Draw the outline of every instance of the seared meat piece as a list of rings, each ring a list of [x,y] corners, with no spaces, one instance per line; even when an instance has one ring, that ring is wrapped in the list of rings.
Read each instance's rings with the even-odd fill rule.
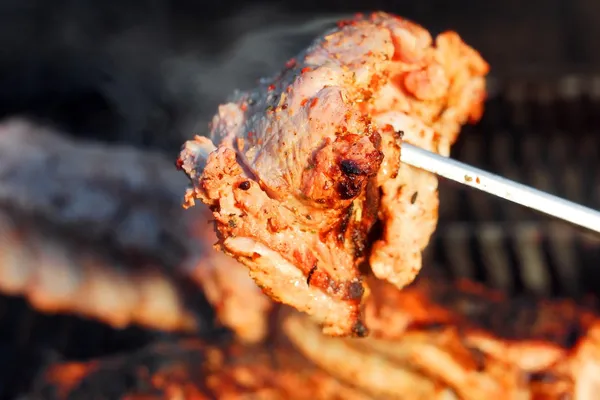
[[[244,265],[219,251],[215,250],[212,246],[217,240],[214,230],[214,224],[208,222],[211,214],[206,210],[207,218],[197,224],[195,228],[203,256],[198,260],[198,264],[191,270],[191,277],[202,288],[207,299],[213,307],[220,323],[233,330],[241,341],[250,343],[262,341],[267,334],[268,324],[268,314],[272,307],[273,303],[260,289],[250,277]]]
[[[436,382],[419,373],[408,366],[395,364],[385,353],[378,353],[374,351],[361,351],[356,348],[354,340],[358,339],[351,340],[323,335],[315,324],[307,318],[297,315],[287,317],[284,323],[284,329],[292,341],[304,355],[313,360],[316,364],[341,380],[352,383],[374,395],[389,399],[410,399],[419,400],[434,399],[444,391],[438,391]]]
[[[245,347],[234,344],[221,346],[207,345],[192,341],[181,341],[169,344],[158,344],[129,355],[101,359],[86,363],[68,363],[51,367],[31,394],[32,399],[47,398],[44,394],[51,392],[56,393],[55,400],[98,398],[107,399],[153,400],[174,399],[205,400],[213,399],[232,400],[370,400],[370,396],[341,383],[326,373],[316,368],[288,347],[280,347],[273,353],[262,347]]]
[[[23,120],[10,120],[0,124],[0,292],[11,295],[22,295],[37,309],[44,312],[71,313],[97,319],[117,327],[138,324],[163,330],[196,329],[198,320],[193,311],[186,306],[186,296],[195,294],[182,290],[178,280],[187,276],[186,263],[196,264],[200,254],[191,231],[197,223],[206,225],[206,217],[198,210],[184,215],[180,207],[180,194],[187,182],[166,157],[125,147],[73,141]]]
[[[477,400],[494,397],[515,400],[543,400],[567,398],[578,400],[594,400],[597,392],[600,366],[600,321],[598,315],[567,301],[539,301],[507,298],[501,294],[468,282],[453,285],[428,277],[420,277],[414,285],[401,292],[390,283],[377,282],[378,288],[367,300],[370,311],[366,320],[373,325],[373,335],[368,338],[337,338],[325,335],[314,321],[294,310],[285,309],[280,315],[285,335],[275,335],[269,346],[223,343],[203,344],[193,340],[155,345],[132,354],[99,359],[86,363],[70,363],[51,367],[30,398],[52,390],[61,399],[99,396],[139,399],[170,398],[219,399],[392,399]],[[286,335],[300,352],[290,348]],[[396,310],[396,319],[390,314]]]
[[[434,47],[430,35],[426,30],[407,21],[390,18],[381,22],[390,30],[394,46],[394,53],[386,71],[387,79],[382,79],[380,88],[374,93],[368,109],[377,126],[391,126],[395,132],[402,132],[404,141],[428,150],[448,156],[463,124],[478,121],[482,114],[485,95],[485,76],[490,68],[477,52],[462,42],[455,32],[445,32],[436,37]],[[383,236],[374,243],[369,261],[372,271],[377,277],[388,281],[401,288],[413,280],[421,267],[421,254],[437,224],[438,208],[437,177],[427,172],[402,164],[396,167],[394,153],[390,151],[378,177],[381,193],[378,216],[383,223]]]
[[[209,210],[201,209],[186,212],[180,209],[180,194],[187,180],[162,156],[124,147],[75,142],[24,121],[12,120],[0,125],[0,251],[0,291],[6,294],[24,296],[37,310],[52,313],[72,313],[97,319],[116,327],[123,327],[134,323],[164,330],[192,329],[197,327],[196,318],[185,304],[189,288],[180,286],[179,278],[191,278],[203,289],[208,300],[213,305],[222,324],[235,330],[240,337],[249,341],[261,340],[266,331],[266,313],[271,303],[249,277],[246,269],[236,261],[211,247],[216,240]]]
[[[221,106],[213,121],[210,139],[199,137],[185,144],[178,162],[190,178],[194,187],[186,195],[188,207],[198,199],[210,206],[215,218],[222,250],[248,266],[251,275],[261,288],[274,299],[308,313],[321,323],[328,334],[363,336],[368,332],[362,320],[360,306],[365,288],[358,265],[368,262],[376,276],[388,280],[401,288],[412,281],[421,267],[421,253],[437,223],[437,178],[431,174],[399,165],[401,139],[446,155],[462,124],[480,117],[484,95],[484,76],[487,71],[487,64],[452,32],[440,35],[433,46],[429,32],[414,24],[389,14],[377,13],[368,17],[340,23],[340,27],[320,37],[305,51],[289,62],[284,71],[274,78],[265,80],[253,91],[236,94],[230,103]],[[378,219],[383,225],[381,236],[367,239]]]
[[[3,294],[24,296],[33,307],[42,312],[51,313],[68,313],[96,319],[120,329],[132,324],[165,330],[192,330],[197,328],[196,316],[184,305],[184,297],[179,291],[175,280],[151,262],[133,265],[87,245],[78,246],[67,239],[61,240],[60,235],[41,232],[38,224],[29,223],[23,219],[16,221],[12,216],[0,214],[0,290]]]
[[[334,339],[321,334],[315,324],[299,314],[286,316],[284,330],[296,346],[308,357],[335,376],[375,393],[400,393],[402,379],[387,379],[391,376],[413,374],[415,382],[436,382],[443,387],[451,388],[460,399],[475,400],[492,397],[535,400],[565,398],[586,400],[595,398],[591,393],[600,381],[597,373],[600,363],[598,333],[600,326],[598,315],[569,301],[537,301],[530,299],[510,299],[503,295],[469,282],[453,285],[431,278],[419,277],[416,283],[401,291],[388,283],[380,281],[372,283],[373,292],[367,301],[366,320],[373,334],[367,339]],[[418,384],[413,398],[421,397],[425,384]],[[368,379],[376,373],[386,380]]]
[[[160,153],[145,152],[128,146],[111,146],[101,143],[70,140],[47,128],[43,128],[23,120],[8,120],[0,124],[0,205],[71,232],[78,238],[97,242],[104,241],[107,246],[126,253],[151,257],[166,265],[177,265],[192,251],[189,222],[196,219],[201,211],[185,214],[180,211],[180,193],[186,184],[185,179],[175,172],[172,163]]]

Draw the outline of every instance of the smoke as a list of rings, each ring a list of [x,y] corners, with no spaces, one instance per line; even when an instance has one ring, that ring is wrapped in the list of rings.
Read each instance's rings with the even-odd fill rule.
[[[174,60],[179,72],[173,75],[176,79],[187,76],[183,69],[196,77],[201,98],[197,99],[199,108],[211,111],[230,94],[236,89],[248,89],[255,85],[259,78],[273,74],[280,70],[286,61],[305,47],[318,35],[331,27],[341,16],[320,16],[307,19],[300,17],[292,18],[276,9],[253,8],[246,11],[224,22],[219,28],[219,32],[227,31],[231,27],[242,27],[227,47],[213,58],[195,57],[200,61],[196,64],[187,62],[180,64],[181,59]],[[206,124],[206,114],[196,121],[194,129],[201,130]]]
[[[184,139],[196,133],[203,133],[218,104],[224,101],[234,90],[251,88],[259,78],[275,73],[285,62],[340,17],[333,15],[290,14],[280,7],[272,5],[252,5],[228,14],[214,15],[191,3],[156,0],[149,2],[96,2],[90,1],[49,3],[31,0],[25,3],[16,1],[0,4],[0,117],[23,116],[54,127],[74,136],[109,142],[118,142],[175,153]]]

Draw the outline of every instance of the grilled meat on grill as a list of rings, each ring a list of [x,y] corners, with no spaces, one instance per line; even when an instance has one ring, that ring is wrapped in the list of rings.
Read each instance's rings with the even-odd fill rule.
[[[43,395],[52,392],[57,394],[52,398],[58,400],[96,398],[142,400],[182,399],[199,400],[209,399],[238,400],[264,399],[281,400],[309,399],[324,400],[367,400],[372,398],[340,382],[321,370],[317,369],[287,346],[283,346],[272,352],[263,347],[246,347],[235,344],[222,346],[207,345],[193,341],[182,341],[169,344],[158,344],[130,355],[101,359],[86,363],[68,363],[51,367],[40,386],[34,389],[31,398],[49,398]]]
[[[186,304],[186,289],[180,285],[179,278],[191,278],[204,292],[209,302],[213,305],[222,324],[235,330],[240,337],[250,341],[260,340],[266,332],[266,311],[272,304],[249,277],[246,269],[236,261],[213,249],[209,243],[216,241],[208,210],[198,209],[184,214],[180,207],[180,195],[186,181],[167,160],[159,155],[122,147],[78,143],[22,120],[10,120],[0,125],[0,289],[4,294],[24,296],[37,310],[50,313],[71,313],[97,319],[119,328],[134,324],[165,330],[196,329],[198,321]]]
[[[180,193],[186,183],[167,159],[160,155],[119,146],[83,143],[71,140],[22,120],[7,120],[0,125],[0,289],[3,293],[23,296],[40,311],[71,313],[98,319],[117,327],[123,327],[134,323],[165,330],[191,329],[196,327],[196,318],[184,303],[187,295],[178,283],[179,278],[187,276],[186,263],[195,263],[200,255],[193,236],[194,224],[206,224],[206,217],[198,212],[183,214],[180,207]]]
[[[96,319],[120,329],[133,324],[165,330],[191,330],[197,328],[195,316],[184,305],[183,298],[175,281],[155,264],[129,265],[96,249],[85,246],[80,247],[55,237],[46,236],[40,233],[35,225],[15,221],[12,215],[0,215],[0,289],[4,294],[24,296],[38,311],[50,313],[69,313]]]
[[[385,282],[366,299],[371,311],[367,316],[367,323],[372,323],[374,333],[368,338],[342,338],[325,335],[311,318],[294,310],[286,309],[279,315],[283,328],[270,345],[244,345],[239,343],[183,341],[158,344],[129,355],[97,359],[86,363],[68,363],[50,367],[31,398],[52,390],[61,399],[100,396],[137,399],[174,397],[196,399],[214,398],[227,399],[392,399],[477,400],[489,398],[540,400],[557,399],[592,400],[596,398],[600,364],[600,321],[597,314],[569,301],[510,299],[499,293],[469,282],[447,283],[430,276],[420,276],[416,283],[402,291]]]
[[[420,397],[427,388],[426,382],[435,382],[453,390],[460,399],[504,398],[533,400],[567,398],[586,400],[595,398],[590,394],[599,383],[599,375],[594,374],[600,366],[597,348],[600,323],[596,314],[567,300],[554,302],[528,299],[513,299],[470,282],[464,282],[454,285],[429,277],[420,277],[415,284],[401,291],[389,284],[379,281],[372,285],[373,290],[367,302],[366,320],[371,329],[371,337],[359,340],[350,338],[338,339],[323,335],[312,321],[299,314],[288,315],[284,323],[284,330],[300,351],[330,373],[373,393],[388,396],[404,392],[412,380]]]
[[[197,245],[204,247],[201,251],[203,255],[191,272],[192,279],[202,288],[207,299],[214,309],[219,322],[223,325],[234,330],[238,338],[242,341],[251,343],[260,341],[266,337],[268,326],[268,314],[272,307],[273,303],[260,289],[249,276],[246,268],[240,263],[213,248],[211,244],[217,241],[213,224],[209,222],[210,211],[206,210],[207,217],[205,221],[197,223],[194,228],[197,236],[200,240]]]
[[[375,275],[401,288],[412,281],[421,267],[421,253],[437,223],[437,180],[435,176],[399,163],[401,139],[447,156],[462,124],[477,120],[481,115],[487,64],[453,32],[443,33],[433,41],[426,29],[401,18],[383,13],[340,23],[340,27],[320,37],[306,50],[290,61],[278,76],[265,80],[253,91],[236,94],[230,102],[221,106],[212,123],[211,138],[199,137],[186,143],[178,161],[194,185],[186,195],[188,207],[198,198],[212,209],[223,251],[244,263],[259,286],[274,299],[308,313],[321,323],[328,334],[363,336],[368,333],[361,316],[360,306],[365,288],[358,266],[368,261]],[[367,238],[378,220],[383,224],[379,237]]]

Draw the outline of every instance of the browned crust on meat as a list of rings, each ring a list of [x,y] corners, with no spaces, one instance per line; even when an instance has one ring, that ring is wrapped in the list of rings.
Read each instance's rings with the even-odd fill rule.
[[[251,276],[255,278],[265,293],[275,300],[285,302],[279,293],[273,292],[270,286],[260,283],[266,281],[261,278],[268,269],[262,262],[270,262],[269,257],[270,252],[275,252],[299,269],[304,278],[296,283],[306,285],[310,293],[323,292],[335,299],[339,309],[338,314],[329,316],[336,319],[342,316],[344,324],[336,323],[336,327],[331,329],[332,334],[350,334],[362,336],[366,334],[366,330],[361,320],[360,303],[364,289],[357,271],[352,278],[347,280],[334,279],[326,269],[320,268],[313,253],[309,250],[303,253],[292,247],[290,242],[284,240],[276,241],[271,240],[272,230],[277,229],[283,230],[289,228],[281,221],[293,221],[297,219],[293,211],[281,206],[278,202],[268,197],[256,182],[244,177],[242,167],[238,164],[235,152],[228,148],[221,148],[217,151],[210,154],[208,162],[201,179],[195,189],[194,196],[201,198],[211,207],[216,223],[217,231],[220,241],[216,246],[222,251],[240,261],[249,267]],[[247,236],[250,231],[254,239],[265,247],[269,244],[269,254],[263,254],[259,251],[233,252],[228,246],[232,239]],[[295,240],[309,240],[322,242],[323,238],[315,232],[306,232],[298,231]],[[235,208],[231,208],[234,212],[230,213],[224,210],[220,203],[223,199],[235,202]],[[275,216],[279,215],[279,219],[263,218],[263,215]],[[232,197],[223,193],[233,193]],[[329,240],[338,240],[329,236]]]
[[[261,341],[267,336],[269,325],[268,319],[273,303],[260,289],[249,276],[247,268],[241,263],[221,252],[214,249],[213,245],[217,240],[214,230],[214,224],[210,220],[212,215],[207,208],[203,213],[205,217],[200,219],[194,226],[195,230],[194,235],[199,241],[201,256],[193,266],[190,276],[203,290],[205,296],[214,309],[219,323],[234,331],[238,340],[245,343],[256,343]]]
[[[369,333],[361,315],[361,304],[365,288],[359,268],[367,262],[376,276],[402,288],[413,280],[421,268],[421,254],[437,224],[437,180],[435,176],[399,163],[401,139],[446,156],[462,124],[479,116],[485,90],[484,77],[488,68],[479,55],[451,33],[440,35],[434,45],[428,32],[416,24],[384,13],[375,13],[342,24],[316,41],[277,76],[266,80],[253,91],[235,95],[231,102],[220,107],[211,127],[211,140],[199,137],[184,146],[178,163],[192,180],[193,187],[185,196],[190,206],[196,198],[209,205],[214,215],[219,238],[218,248],[248,266],[250,274],[266,293],[274,299],[311,314],[329,334],[363,336]],[[381,237],[369,236],[378,219],[383,223]]]

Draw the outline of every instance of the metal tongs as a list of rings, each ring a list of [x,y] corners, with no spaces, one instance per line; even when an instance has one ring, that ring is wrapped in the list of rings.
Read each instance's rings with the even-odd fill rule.
[[[427,151],[404,142],[401,151],[401,161],[412,166],[435,174],[454,181],[549,215],[596,232],[600,234],[600,211],[592,209],[533,188],[507,179],[435,153]]]

